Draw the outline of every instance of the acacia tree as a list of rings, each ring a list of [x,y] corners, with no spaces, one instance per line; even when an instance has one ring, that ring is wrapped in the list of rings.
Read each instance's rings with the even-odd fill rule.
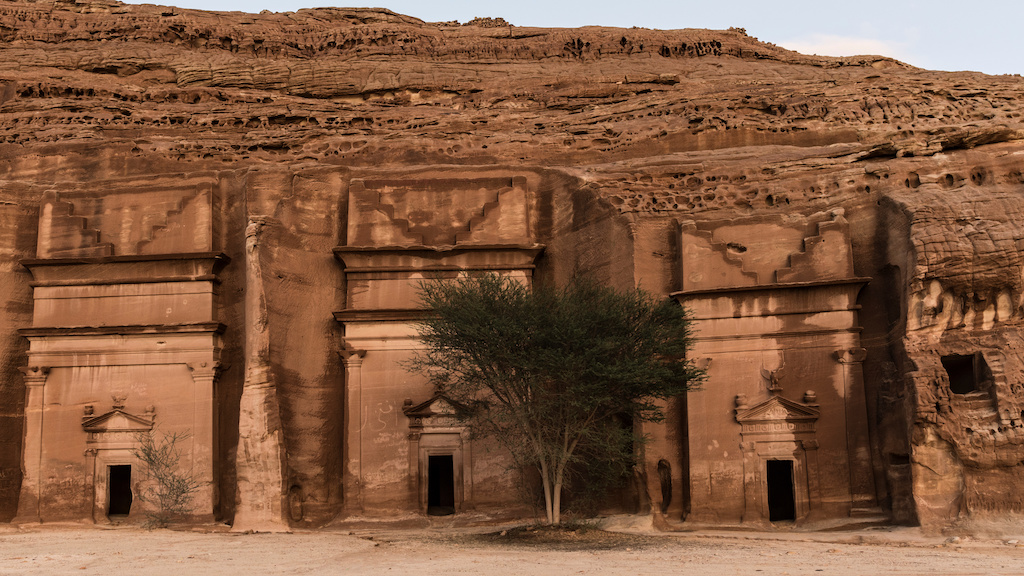
[[[191,437],[190,431],[167,433],[163,433],[161,438],[157,439],[154,431],[140,432],[137,436],[138,447],[133,450],[134,454],[143,465],[145,480],[140,486],[138,496],[140,500],[153,504],[155,508],[146,512],[147,520],[145,528],[166,528],[172,520],[187,516],[193,510],[193,499],[196,493],[204,484],[191,469],[182,469],[180,465],[181,454],[178,444]]]
[[[658,403],[701,384],[704,373],[684,358],[690,343],[690,323],[685,310],[672,300],[658,300],[639,290],[622,292],[579,279],[560,289],[541,287],[531,290],[513,278],[490,274],[453,280],[425,282],[421,287],[421,302],[432,311],[417,327],[424,346],[409,367],[429,374],[438,390],[465,408],[460,416],[475,433],[493,437],[509,450],[518,463],[533,463],[540,472],[548,523],[560,523],[562,493],[567,473],[584,452],[593,455],[595,447],[618,458],[630,458],[633,442],[624,440],[616,420],[659,421],[664,417]],[[625,431],[629,440],[634,439],[632,429]]]

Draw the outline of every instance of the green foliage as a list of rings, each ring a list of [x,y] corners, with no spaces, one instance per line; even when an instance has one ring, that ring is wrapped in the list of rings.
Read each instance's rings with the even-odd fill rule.
[[[192,470],[181,470],[180,465],[181,457],[178,444],[191,436],[189,432],[163,433],[160,439],[156,438],[153,431],[138,434],[137,439],[139,446],[134,450],[134,454],[143,465],[144,480],[139,484],[138,499],[154,506],[146,512],[147,517],[146,528],[166,527],[174,520],[188,515],[192,510],[192,502],[194,495],[204,484],[196,478]]]
[[[419,325],[419,334],[425,348],[410,365],[431,375],[438,390],[467,408],[463,417],[476,433],[492,436],[509,449],[520,465],[536,464],[541,474],[549,522],[559,522],[560,494],[568,472],[585,460],[628,462],[638,438],[628,429],[615,425],[615,419],[627,422],[658,421],[663,418],[659,403],[701,383],[704,374],[684,358],[690,342],[690,326],[685,310],[671,300],[658,300],[639,290],[623,292],[581,280],[559,289],[541,287],[532,291],[514,279],[492,274],[450,281],[432,281],[421,286],[421,301],[434,312]]]

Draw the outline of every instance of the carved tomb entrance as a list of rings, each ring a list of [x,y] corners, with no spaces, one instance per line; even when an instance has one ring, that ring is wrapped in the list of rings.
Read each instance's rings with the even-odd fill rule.
[[[471,469],[468,446],[468,432],[455,417],[457,404],[441,395],[437,395],[427,401],[414,406],[409,400],[403,410],[410,422],[410,446],[409,453],[410,478],[416,483],[415,491],[418,495],[419,509],[430,515],[450,515],[462,510],[463,504],[467,498],[471,479],[466,476],[465,471]]]
[[[865,352],[860,343],[857,296],[867,279],[855,276],[849,226],[840,210],[795,219],[751,218],[714,222],[682,222],[680,245],[682,290],[672,295],[691,311],[695,336],[690,356],[706,367],[708,380],[704,389],[686,394],[690,508],[686,521],[715,523],[740,522],[802,521],[810,514],[827,519],[874,512],[877,506],[862,368]]]
[[[133,497],[131,489],[132,469],[131,465],[110,465],[107,470],[108,480],[107,509],[108,517],[119,516],[126,516],[130,513]]]
[[[93,405],[87,405],[82,420],[82,428],[87,433],[86,471],[93,479],[93,497],[92,516],[95,521],[101,521],[105,518],[129,517],[134,499],[132,482],[134,473],[139,471],[132,466],[138,463],[135,452],[138,447],[138,435],[152,433],[155,421],[155,411],[150,407],[143,416],[124,411],[124,398],[116,396],[112,409],[101,415],[95,415]]]
[[[535,174],[513,174],[503,170],[440,169],[405,173],[394,177],[370,176],[349,181],[345,234],[334,252],[344,270],[345,308],[333,313],[343,330],[341,353],[345,363],[345,472],[343,478],[346,512],[359,514],[409,507],[425,513],[459,512],[466,503],[508,506],[510,491],[495,488],[508,483],[486,456],[475,463],[490,463],[475,472],[464,427],[449,416],[426,374],[412,375],[400,366],[422,348],[415,325],[425,315],[418,294],[421,282],[488,272],[503,275],[530,286],[536,261],[545,247],[537,243],[534,191],[541,180]],[[471,494],[472,475],[478,472],[491,479],[482,491],[484,502],[475,502]],[[410,399],[402,408],[403,398],[431,398],[415,407]]]
[[[773,522],[780,521],[791,521],[796,520],[796,501],[794,480],[793,476],[794,468],[792,460],[768,460],[766,470],[766,485],[767,505],[769,512],[769,521]]]
[[[753,407],[746,406],[746,396],[738,395],[736,399],[736,419],[741,425],[745,503],[743,521],[794,521],[806,517],[814,503],[820,500],[815,425],[819,412],[813,392],[805,395],[803,404],[781,397],[781,388],[774,381],[773,374],[769,373],[769,399]]]

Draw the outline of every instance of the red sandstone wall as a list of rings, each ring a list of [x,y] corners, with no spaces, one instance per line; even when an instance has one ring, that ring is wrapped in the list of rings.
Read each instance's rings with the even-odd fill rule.
[[[341,271],[330,250],[340,243],[347,181],[362,170],[387,173],[429,166],[508,167],[541,175],[534,196],[538,235],[547,248],[537,267],[538,282],[561,282],[580,272],[621,288],[637,286],[665,295],[678,287],[675,227],[682,220],[714,222],[740,217],[784,218],[843,208],[849,222],[856,275],[873,278],[860,297],[873,471],[880,498],[898,521],[948,522],[963,513],[1021,508],[1015,479],[1020,457],[1021,359],[1016,335],[1021,319],[1020,170],[1014,159],[1021,149],[1021,78],[921,71],[881,57],[835,59],[801,56],[733,31],[561,30],[438,26],[382,11],[327,9],[284,15],[230,15],[102,1],[52,4],[0,1],[0,326],[0,518],[14,515],[24,391],[19,372],[28,343],[13,331],[31,324],[31,288],[18,260],[34,254],[38,203],[51,188],[102,199],[104,181],[147,180],[159,189],[202,173],[216,180],[216,245],[234,261],[221,272],[220,303],[227,367],[219,383],[222,517],[232,517],[239,400],[243,381],[244,308],[243,231],[250,215],[269,216],[271,224],[262,250],[275,381],[279,383],[289,482],[302,496],[298,525],[318,525],[340,511],[342,367],[336,356],[339,334],[330,312],[343,307]],[[992,405],[1009,423],[958,412],[937,358],[978,350],[991,357],[1003,379]],[[652,453],[673,460],[673,475],[683,481],[679,420],[653,430]],[[974,316],[961,326],[950,317],[952,308]],[[950,468],[936,480],[928,469],[937,461]],[[673,498],[673,515],[685,506],[682,494]]]

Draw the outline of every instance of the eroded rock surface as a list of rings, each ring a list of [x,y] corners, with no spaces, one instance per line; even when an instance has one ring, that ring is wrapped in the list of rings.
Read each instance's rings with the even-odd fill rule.
[[[1024,311],[1021,214],[1024,82],[1018,77],[924,71],[881,56],[838,58],[804,56],[757,40],[737,30],[545,29],[482,21],[466,26],[430,23],[378,9],[316,9],[274,14],[217,13],[103,1],[3,1],[0,11],[0,510],[13,517],[23,481],[27,374],[33,374],[28,340],[16,330],[34,326],[33,279],[19,260],[71,258],[75,266],[123,264],[124,260],[212,250],[232,259],[215,277],[178,279],[217,283],[214,319],[223,325],[215,380],[217,516],[232,519],[239,487],[252,479],[238,431],[255,432],[244,393],[249,315],[245,228],[257,216],[266,227],[259,251],[267,338],[264,380],[275,387],[277,416],[264,419],[284,456],[279,502],[263,503],[291,525],[321,525],[341,515],[419,509],[406,405],[426,406],[430,390],[372,350],[345,348],[351,322],[389,322],[384,311],[408,306],[407,292],[368,281],[363,291],[334,249],[432,249],[394,258],[483,270],[497,257],[464,258],[450,246],[543,246],[535,266],[519,259],[513,267],[539,282],[561,282],[580,272],[621,288],[639,286],[663,296],[682,291],[685,229],[739,230],[718,248],[723,263],[745,261],[764,274],[750,285],[855,278],[870,279],[857,298],[860,333],[869,452],[854,455],[875,493],[862,497],[899,521],[945,524],[974,511],[1022,510],[1019,469],[1024,459],[1024,349],[1019,333]],[[714,459],[739,458],[739,446],[704,457],[684,432],[687,421],[739,432],[732,404],[698,414],[679,403],[647,449],[647,475],[634,500],[672,496],[664,514],[675,522],[690,512],[690,468],[717,470]],[[816,236],[820,215],[842,212],[852,269],[816,278],[825,268],[786,260]],[[505,506],[499,458],[477,454],[472,499],[483,509]],[[82,329],[135,322],[58,319],[45,328]],[[360,367],[367,399],[352,392],[355,365]],[[364,476],[352,477],[357,445]],[[374,213],[373,227],[352,218]],[[463,203],[466,213],[438,206]]]

